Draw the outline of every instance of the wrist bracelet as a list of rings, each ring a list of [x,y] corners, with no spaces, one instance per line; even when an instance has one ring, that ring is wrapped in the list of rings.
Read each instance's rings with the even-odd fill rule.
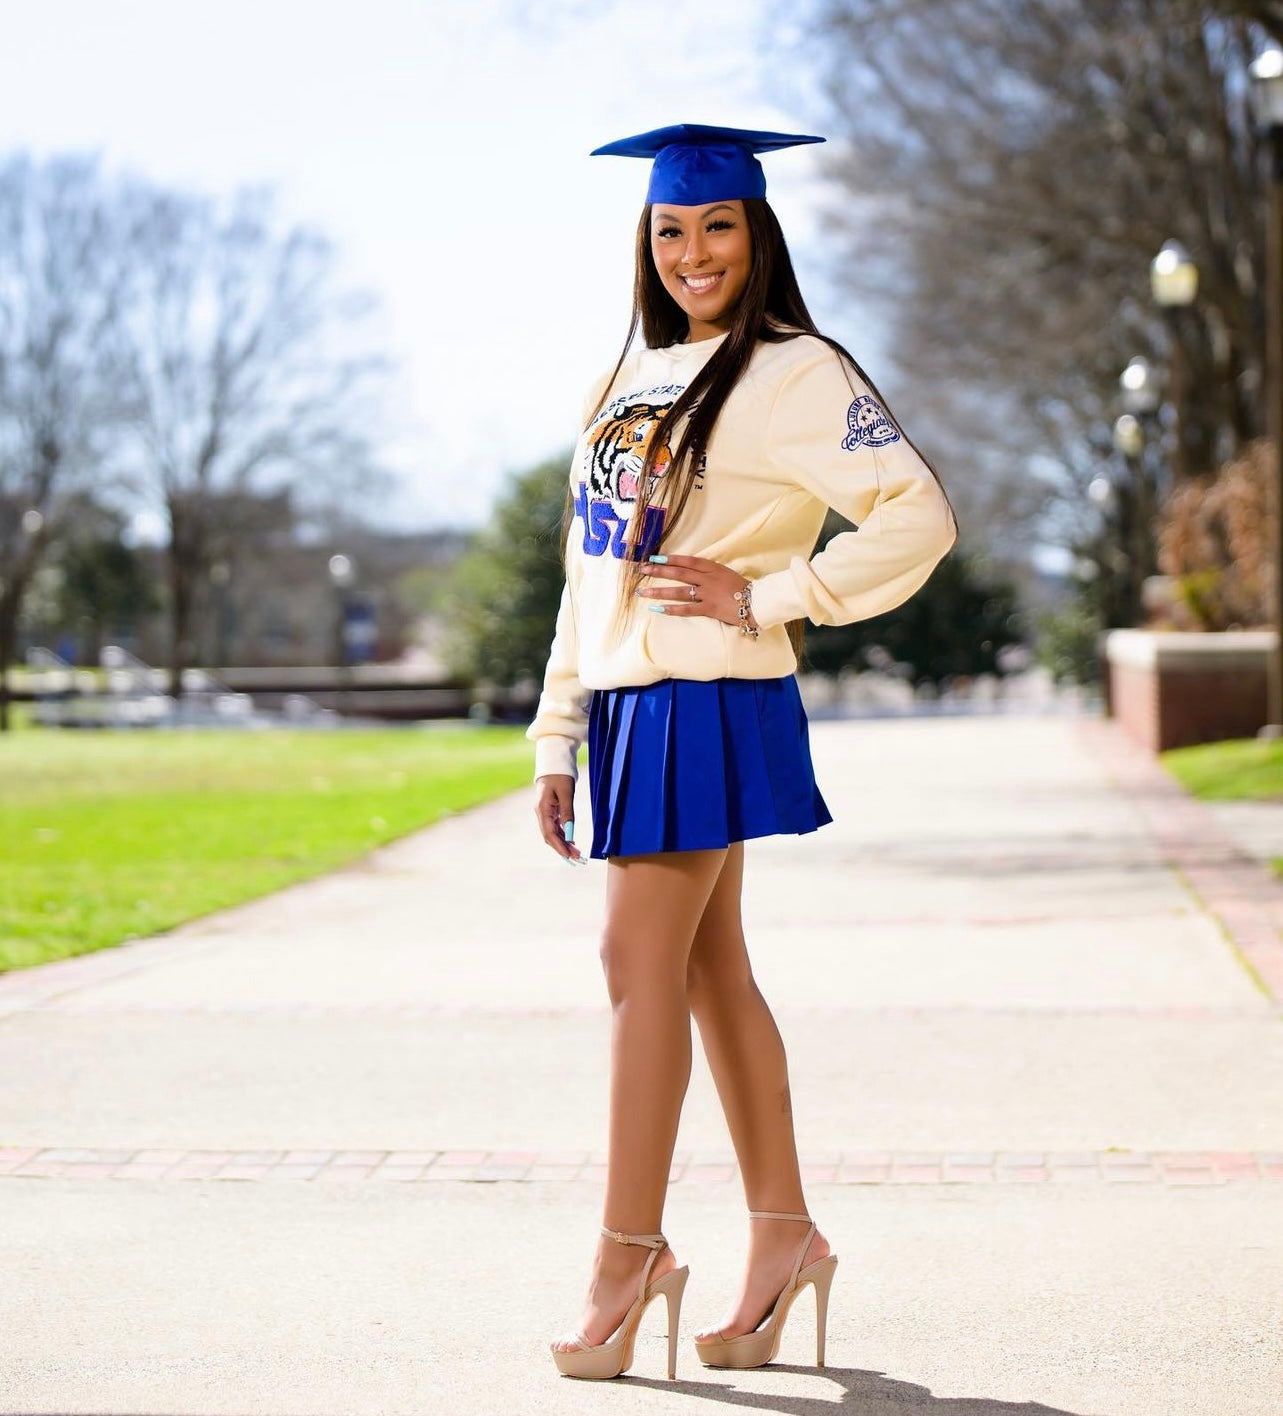
[[[752,581],[747,579],[744,587],[740,590],[733,593],[733,598],[738,604],[737,614],[739,619],[741,632],[753,639],[758,639],[760,632],[760,628],[756,626],[750,626],[748,620],[751,610]]]

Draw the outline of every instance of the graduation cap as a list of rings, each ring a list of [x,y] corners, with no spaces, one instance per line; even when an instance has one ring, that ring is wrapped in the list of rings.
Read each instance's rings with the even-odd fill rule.
[[[765,174],[755,155],[787,147],[826,141],[822,137],[692,124],[678,124],[608,143],[594,150],[591,155],[616,155],[654,159],[647,194],[647,202],[694,206],[718,201],[764,197],[766,189]]]

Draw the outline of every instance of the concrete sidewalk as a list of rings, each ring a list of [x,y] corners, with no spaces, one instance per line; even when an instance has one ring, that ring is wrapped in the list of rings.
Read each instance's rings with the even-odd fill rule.
[[[808,838],[750,843],[745,913],[757,974],[785,1032],[811,1205],[840,1256],[824,1373],[813,1371],[813,1307],[796,1307],[777,1367],[744,1374],[703,1370],[684,1340],[677,1384],[662,1380],[662,1307],[649,1310],[631,1377],[607,1386],[558,1378],[543,1343],[577,1315],[599,1214],[608,1020],[595,948],[605,867],[569,870],[539,844],[524,792],[386,848],[357,867],[148,941],[0,979],[0,1413],[443,1413],[753,1410],[1106,1416],[1279,1416],[1283,1399],[1283,888],[1108,726],[1066,718],[977,718],[813,724],[817,770],[837,823]],[[698,1051],[664,1228],[690,1266],[683,1334],[720,1313],[737,1278],[746,1221],[725,1127]]]

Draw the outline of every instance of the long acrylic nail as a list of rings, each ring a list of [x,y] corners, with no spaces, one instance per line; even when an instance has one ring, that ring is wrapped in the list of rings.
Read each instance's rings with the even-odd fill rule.
[[[647,606],[649,611],[660,614],[665,613],[666,609],[665,605],[661,604],[651,604]]]
[[[562,824],[562,831],[564,839],[569,842],[574,840],[574,820],[568,820]]]
[[[650,563],[663,564],[667,564],[668,560],[667,556],[660,554],[655,554],[648,557]]]

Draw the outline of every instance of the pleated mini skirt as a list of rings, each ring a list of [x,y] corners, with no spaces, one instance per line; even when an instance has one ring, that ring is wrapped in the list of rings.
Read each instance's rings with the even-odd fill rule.
[[[815,780],[809,745],[808,723],[794,675],[771,679],[662,680],[649,685],[593,691],[589,705],[588,770],[593,822],[592,858],[723,847],[733,842],[776,834],[805,834],[833,820]]]

